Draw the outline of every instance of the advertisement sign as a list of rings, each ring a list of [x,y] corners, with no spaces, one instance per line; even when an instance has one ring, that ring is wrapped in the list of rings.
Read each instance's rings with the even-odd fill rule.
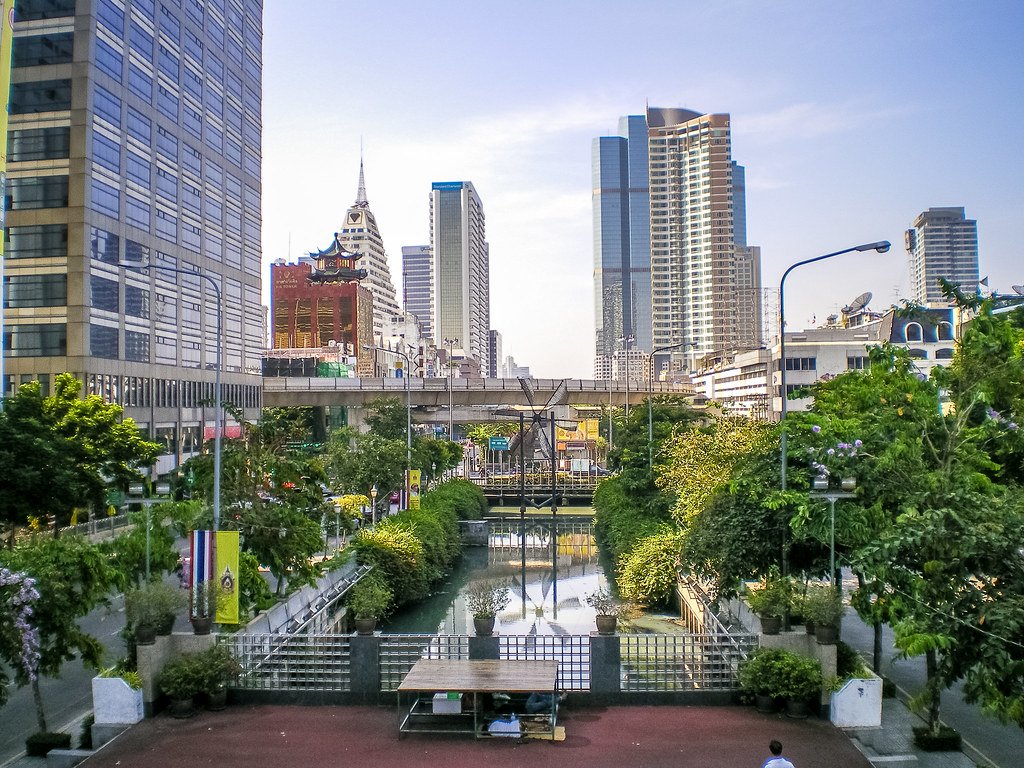
[[[217,531],[216,535],[215,550],[215,576],[219,582],[220,595],[217,605],[216,622],[224,624],[239,624],[239,558],[240,540],[238,531]]]
[[[407,496],[409,509],[420,509],[420,496],[421,470],[415,469],[407,471]]]
[[[509,441],[508,437],[500,436],[489,437],[488,446],[490,451],[505,451],[509,449]]]
[[[586,419],[578,422],[575,429],[566,429],[562,427],[556,426],[556,440],[561,441],[582,441],[595,440],[599,434],[599,419]]]

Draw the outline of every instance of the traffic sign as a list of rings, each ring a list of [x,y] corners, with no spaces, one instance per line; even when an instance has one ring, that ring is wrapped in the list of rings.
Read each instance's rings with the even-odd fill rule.
[[[509,446],[508,438],[503,436],[493,436],[489,438],[489,449],[493,451],[503,451],[508,450]]]

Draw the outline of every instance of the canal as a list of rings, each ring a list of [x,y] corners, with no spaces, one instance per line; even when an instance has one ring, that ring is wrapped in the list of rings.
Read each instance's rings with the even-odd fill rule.
[[[504,519],[491,521],[487,546],[467,547],[461,561],[448,580],[425,600],[391,617],[382,628],[386,633],[472,634],[473,621],[465,600],[466,587],[481,580],[500,579],[506,581],[512,597],[509,607],[496,618],[495,632],[508,635],[536,635],[589,634],[595,627],[595,610],[586,604],[587,595],[609,585],[601,565],[590,519],[593,511],[591,507],[559,507],[552,536],[552,514],[532,512],[526,518],[524,533],[517,512],[511,507],[496,507],[491,511],[504,514]]]

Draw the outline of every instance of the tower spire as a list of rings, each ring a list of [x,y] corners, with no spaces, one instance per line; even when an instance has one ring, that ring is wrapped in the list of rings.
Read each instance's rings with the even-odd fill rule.
[[[366,194],[362,151],[361,147],[358,187],[355,205],[362,207],[366,207],[368,204]]]

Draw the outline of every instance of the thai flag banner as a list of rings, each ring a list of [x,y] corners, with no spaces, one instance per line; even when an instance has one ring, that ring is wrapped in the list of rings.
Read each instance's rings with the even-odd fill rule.
[[[191,573],[189,582],[191,598],[190,615],[194,617],[196,613],[196,606],[194,602],[197,585],[215,578],[215,540],[213,531],[203,530],[192,531],[190,544],[191,556]]]

